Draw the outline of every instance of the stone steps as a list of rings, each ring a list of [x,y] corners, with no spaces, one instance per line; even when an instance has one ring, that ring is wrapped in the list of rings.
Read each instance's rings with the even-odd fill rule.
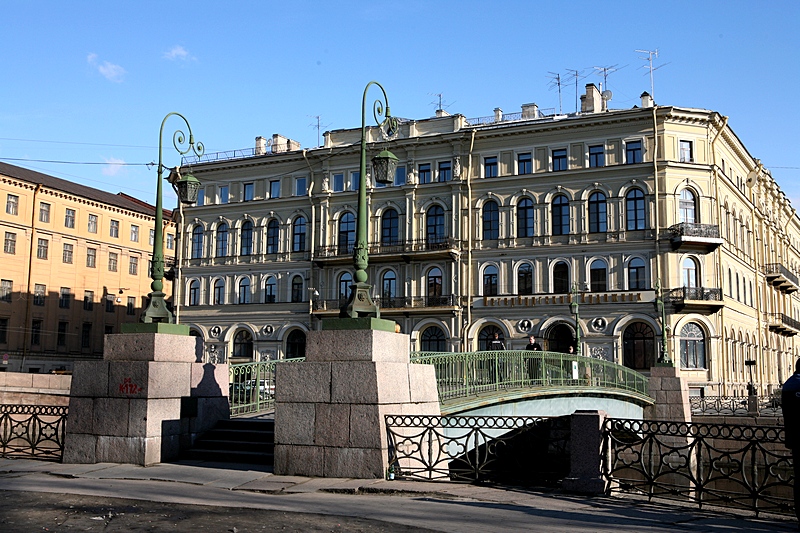
[[[219,421],[216,426],[198,438],[191,449],[185,454],[188,459],[232,463],[243,463],[269,465],[273,465],[274,447],[274,420],[232,419]]]

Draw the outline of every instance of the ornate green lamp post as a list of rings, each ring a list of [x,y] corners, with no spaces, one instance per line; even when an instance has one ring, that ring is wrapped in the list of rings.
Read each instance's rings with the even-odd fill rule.
[[[655,287],[656,293],[655,307],[656,311],[660,316],[661,324],[661,349],[657,360],[657,364],[671,366],[672,362],[668,352],[666,312],[663,296],[663,290],[661,286],[660,279],[657,279]]]
[[[165,116],[162,122],[159,135],[159,154],[157,170],[157,183],[155,225],[151,279],[151,291],[149,295],[149,302],[141,317],[142,324],[123,324],[123,332],[152,332],[188,334],[188,328],[177,325],[172,314],[165,304],[163,288],[164,268],[163,237],[163,195],[162,191],[163,171],[169,169],[162,164],[163,147],[162,143],[165,123],[173,115],[183,120],[188,131],[188,140],[183,130],[176,130],[173,135],[173,145],[181,156],[191,152],[200,157],[205,150],[201,142],[195,142],[188,120],[179,113],[171,112]],[[173,184],[182,203],[189,204],[196,202],[200,183],[193,175],[182,176]]]
[[[368,233],[369,213],[367,208],[366,179],[366,108],[367,92],[373,84],[381,90],[383,99],[377,99],[373,105],[373,114],[377,125],[389,136],[395,135],[398,128],[397,119],[391,116],[386,93],[383,87],[376,81],[370,81],[365,88],[362,101],[362,122],[360,164],[356,229],[356,239],[353,256],[355,271],[354,280],[348,301],[340,310],[340,318],[380,318],[380,312],[370,296],[371,285],[367,284],[368,276],[366,269],[368,265]],[[393,183],[398,161],[397,157],[386,149],[372,159],[372,172],[376,182],[386,184]]]
[[[581,355],[581,333],[579,311],[579,305],[578,300],[579,296],[578,291],[578,285],[576,282],[573,286],[573,295],[572,300],[570,304],[570,309],[571,313],[575,316],[576,348],[576,355]]]

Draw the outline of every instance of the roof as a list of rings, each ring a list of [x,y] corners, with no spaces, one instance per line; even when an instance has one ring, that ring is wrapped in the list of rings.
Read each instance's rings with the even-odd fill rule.
[[[46,187],[98,202],[107,204],[128,210],[153,216],[155,212],[155,207],[124,194],[115,194],[79,184],[28,169],[5,163],[0,161],[0,174],[9,177],[35,184],[41,184]]]

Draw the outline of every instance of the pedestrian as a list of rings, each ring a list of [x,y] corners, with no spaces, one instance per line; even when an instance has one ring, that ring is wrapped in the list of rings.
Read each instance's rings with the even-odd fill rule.
[[[489,383],[502,381],[503,366],[498,359],[500,359],[499,355],[495,354],[490,361],[490,372]],[[488,349],[491,351],[504,351],[506,348],[502,339],[500,339],[498,333],[494,333],[493,336],[488,345]]]
[[[528,376],[532,383],[535,383],[538,379],[541,383],[540,368],[541,370],[541,355],[535,355],[527,357],[528,369]],[[535,336],[531,335],[529,337],[529,342],[524,349],[527,351],[541,351],[541,345],[535,340]]]
[[[506,348],[503,342],[499,337],[499,333],[494,333],[493,337],[489,343],[489,350],[494,351],[501,351],[506,349]]]
[[[535,338],[532,334],[530,337],[529,335],[529,342],[526,346],[525,350],[532,351],[541,351],[541,346],[537,341],[536,343]]]
[[[572,345],[569,345],[568,348],[568,354],[573,354],[575,353],[574,348]]]
[[[800,490],[797,485],[800,480],[800,359],[797,359],[795,367],[795,372],[782,386],[781,400],[784,423],[785,445],[791,451],[794,473],[793,491],[795,512],[799,522],[800,520]]]

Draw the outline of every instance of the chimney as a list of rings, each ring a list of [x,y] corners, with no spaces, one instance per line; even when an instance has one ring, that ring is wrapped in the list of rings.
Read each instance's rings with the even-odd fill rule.
[[[261,136],[255,137],[255,155],[265,155],[266,151],[267,142],[265,138]]]
[[[585,85],[586,94],[581,96],[581,113],[593,113],[602,111],[602,97],[600,91],[594,83],[590,83]]]
[[[494,118],[495,122],[499,122],[502,121],[503,117],[503,113],[502,109],[498,107],[494,109]]]
[[[539,110],[538,105],[534,103],[524,104],[521,106],[522,110],[522,119],[532,119],[539,118]]]
[[[650,108],[654,106],[654,102],[651,96],[648,92],[644,91],[640,96],[641,100],[641,107],[644,108]]]
[[[450,116],[450,113],[449,113],[443,109],[436,109],[435,117],[440,118]]]

